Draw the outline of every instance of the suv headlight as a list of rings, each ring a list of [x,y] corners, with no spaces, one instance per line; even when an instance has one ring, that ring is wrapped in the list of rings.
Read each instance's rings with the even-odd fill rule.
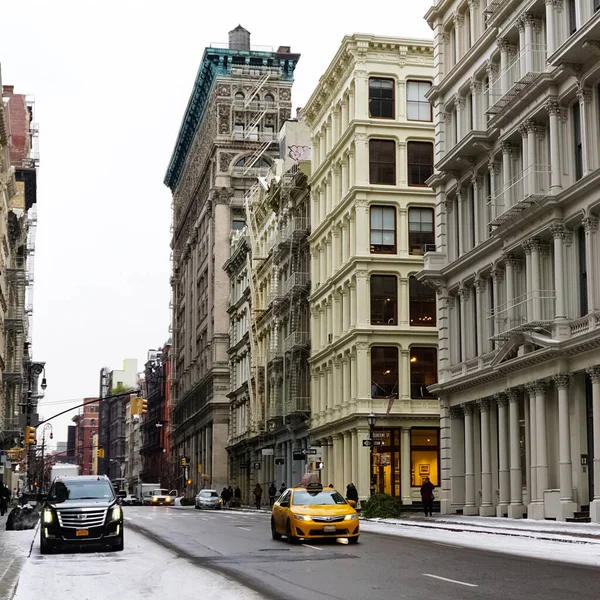
[[[168,496],[166,499],[165,497],[165,502],[170,502],[171,500],[170,496],[169,498]]]
[[[48,508],[44,508],[42,518],[44,524],[49,524],[53,522],[53,515],[52,510]]]
[[[353,513],[345,516],[345,520],[356,520],[358,519],[358,515],[355,513]]]
[[[122,511],[121,506],[117,505],[112,508],[111,513],[111,521],[117,521],[121,519],[122,515]]]
[[[310,517],[308,516],[297,514],[294,513],[293,516],[296,519],[302,521],[306,521],[310,520]]]

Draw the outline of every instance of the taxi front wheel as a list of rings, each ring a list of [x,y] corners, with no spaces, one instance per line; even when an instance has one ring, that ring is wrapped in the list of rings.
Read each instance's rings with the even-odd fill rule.
[[[289,543],[296,543],[298,540],[298,538],[292,535],[291,530],[291,525],[289,520],[288,519],[286,530],[286,536],[288,540]]]
[[[276,531],[276,528],[275,523],[273,517],[271,520],[271,528],[272,538],[275,540],[280,540],[282,536],[281,534]]]

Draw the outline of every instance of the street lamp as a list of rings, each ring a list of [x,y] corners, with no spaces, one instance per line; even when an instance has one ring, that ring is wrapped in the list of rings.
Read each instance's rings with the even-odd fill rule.
[[[372,411],[367,417],[369,427],[370,435],[370,472],[369,476],[370,486],[370,495],[373,496],[375,492],[375,482],[373,473],[374,465],[374,454],[373,450],[374,436],[374,429],[377,417]]]

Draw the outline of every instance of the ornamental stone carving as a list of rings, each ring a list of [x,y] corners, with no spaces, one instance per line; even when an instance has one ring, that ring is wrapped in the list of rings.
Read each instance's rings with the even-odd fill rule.
[[[489,412],[490,408],[490,400],[486,398],[478,400],[477,401],[477,406],[478,406],[481,413]]]
[[[598,383],[600,383],[600,366],[594,366],[586,369],[586,371],[590,378],[593,384]]]
[[[558,389],[568,389],[571,381],[571,378],[570,374],[560,373],[559,374],[555,374],[553,378],[555,385]]]
[[[500,393],[495,395],[494,396],[494,400],[495,400],[498,407],[506,407],[508,404],[508,399],[505,393]]]
[[[219,154],[219,172],[227,172],[230,164],[233,159],[236,155],[236,153],[223,152]]]
[[[464,416],[464,414],[463,409],[459,406],[452,406],[454,407],[450,407],[450,418],[453,419],[458,420],[462,420]]]
[[[547,111],[550,116],[559,116],[560,114],[560,105],[556,99],[549,99],[544,105]]]
[[[550,224],[549,230],[554,239],[564,239],[565,235],[565,227],[563,223],[558,222],[554,222]]]
[[[460,406],[465,416],[468,415],[472,415],[474,412],[474,404],[472,403],[465,403]]]
[[[592,216],[591,217],[587,217],[582,220],[582,224],[586,233],[595,233],[598,229],[598,219]]]

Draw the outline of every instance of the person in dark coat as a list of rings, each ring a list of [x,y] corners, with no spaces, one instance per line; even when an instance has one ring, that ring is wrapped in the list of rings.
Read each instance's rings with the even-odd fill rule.
[[[234,493],[235,498],[241,500],[242,495],[241,488],[240,490],[239,486],[236,486]]]
[[[279,494],[281,495],[286,491],[287,487],[284,481],[279,489]]]
[[[256,507],[259,511],[261,507],[262,488],[259,483],[257,483],[254,489],[254,494],[256,503]]]
[[[432,511],[434,499],[434,485],[430,481],[428,477],[425,477],[422,485],[420,489],[421,496],[425,514],[425,516],[432,516]]]
[[[8,509],[9,504],[11,496],[11,493],[9,489],[6,485],[2,484],[0,488],[0,516],[4,515]]]
[[[276,489],[275,484],[273,481],[270,486],[268,491],[269,495],[269,500],[270,506],[273,506],[275,499],[277,495],[277,487]]]
[[[356,503],[358,503],[359,499],[358,491],[353,483],[349,483],[346,490],[346,496],[347,500],[352,500]]]

